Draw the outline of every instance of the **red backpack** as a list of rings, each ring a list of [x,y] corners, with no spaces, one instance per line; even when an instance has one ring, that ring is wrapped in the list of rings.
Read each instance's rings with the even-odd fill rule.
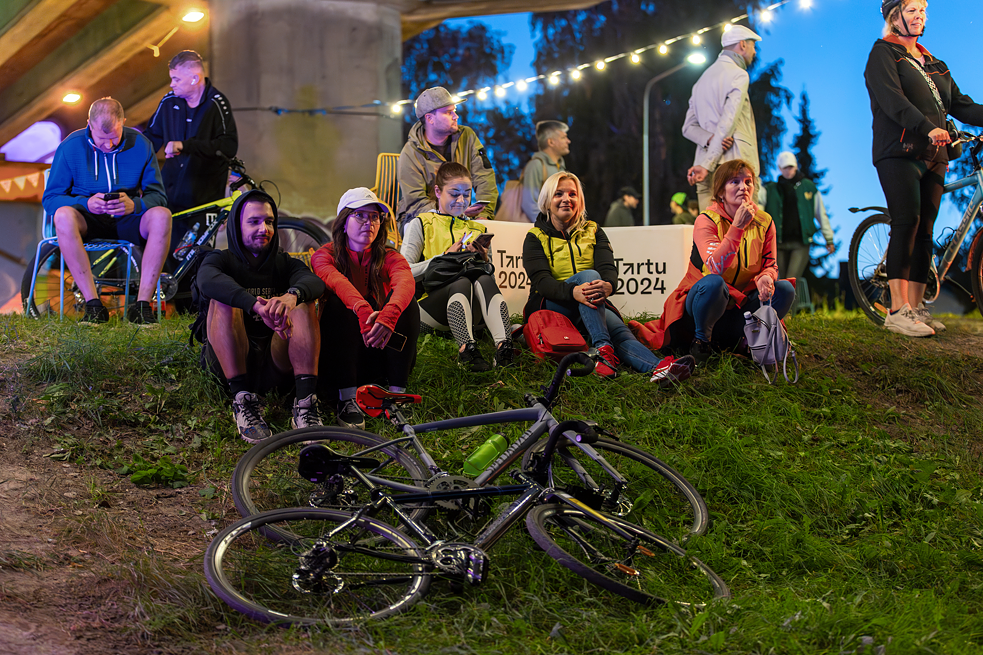
[[[542,309],[531,314],[526,324],[523,328],[523,334],[527,345],[537,357],[542,358],[548,357],[558,361],[571,352],[588,351],[587,343],[571,321],[565,315],[549,310]]]

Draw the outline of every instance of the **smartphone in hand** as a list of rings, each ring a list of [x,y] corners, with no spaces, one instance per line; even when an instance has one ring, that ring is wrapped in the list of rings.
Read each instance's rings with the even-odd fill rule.
[[[489,233],[482,233],[475,238],[472,242],[472,244],[482,249],[487,251],[489,249],[492,239],[494,235]]]
[[[112,192],[108,193],[103,193],[103,200],[108,202],[109,201],[114,201],[120,198],[120,192]]]
[[[393,331],[385,347],[394,351],[401,352],[405,346],[407,341],[407,336],[394,332]]]

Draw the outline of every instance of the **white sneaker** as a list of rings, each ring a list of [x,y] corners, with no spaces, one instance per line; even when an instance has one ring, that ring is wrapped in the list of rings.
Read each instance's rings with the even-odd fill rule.
[[[322,420],[320,416],[320,407],[316,394],[312,394],[304,399],[295,399],[293,406],[291,424],[292,429],[322,426]]]
[[[919,320],[932,328],[937,333],[941,332],[946,330],[946,326],[940,321],[933,316],[927,308],[924,303],[920,303],[918,307],[913,310],[916,316]]]
[[[259,397],[255,394],[247,391],[240,391],[235,397],[232,404],[234,418],[241,437],[249,443],[257,443],[273,435],[271,430],[263,419]]]
[[[908,336],[917,337],[927,337],[932,336],[936,333],[932,328],[920,320],[915,311],[914,311],[907,302],[901,309],[894,313],[889,312],[885,319],[884,327],[890,331]]]

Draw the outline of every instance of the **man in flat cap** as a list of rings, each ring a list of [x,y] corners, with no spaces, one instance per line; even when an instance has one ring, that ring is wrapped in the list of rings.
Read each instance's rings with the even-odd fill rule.
[[[706,209],[711,200],[712,173],[720,163],[736,159],[746,160],[752,167],[756,176],[760,176],[760,171],[755,123],[748,95],[749,79],[747,69],[756,55],[756,42],[762,38],[746,27],[736,25],[723,33],[721,40],[723,48],[716,61],[703,73],[694,86],[682,132],[685,137],[697,145],[694,165],[688,170],[687,180],[696,186],[700,210]]]
[[[482,144],[473,129],[459,125],[456,105],[466,101],[452,95],[443,87],[434,87],[423,91],[416,101],[415,110],[418,121],[410,130],[407,142],[400,153],[398,165],[398,180],[402,194],[398,207],[399,225],[404,225],[419,214],[437,209],[434,187],[437,168],[446,161],[455,161],[469,169],[474,185],[474,203],[464,211],[468,217],[493,220],[498,198],[498,193],[494,170]]]

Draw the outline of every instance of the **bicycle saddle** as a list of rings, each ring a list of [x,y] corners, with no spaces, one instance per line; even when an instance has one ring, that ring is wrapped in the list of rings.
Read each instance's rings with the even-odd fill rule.
[[[382,412],[388,401],[388,406],[394,406],[406,404],[418,404],[423,402],[420,395],[391,392],[377,385],[363,385],[356,391],[356,402],[365,413],[371,417],[378,417]]]

